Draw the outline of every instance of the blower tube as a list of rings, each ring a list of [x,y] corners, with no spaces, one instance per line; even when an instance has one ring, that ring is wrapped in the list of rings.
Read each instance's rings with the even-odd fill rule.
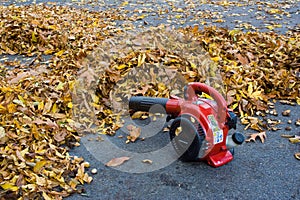
[[[162,105],[164,109],[166,109],[166,105],[169,99],[167,98],[160,98],[152,97],[136,96],[132,96],[129,100],[129,109],[135,111],[141,111],[148,112],[151,107],[156,104]],[[164,112],[163,110],[162,112]]]

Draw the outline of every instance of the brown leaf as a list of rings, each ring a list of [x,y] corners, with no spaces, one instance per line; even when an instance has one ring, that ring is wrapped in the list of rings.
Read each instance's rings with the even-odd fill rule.
[[[135,127],[134,125],[130,124],[131,125],[127,125],[126,127],[128,131],[132,131]]]
[[[127,137],[131,142],[135,142],[138,137],[139,139],[139,137],[141,133],[141,129],[140,127],[136,127],[132,125],[128,125],[130,126],[127,126],[127,128],[129,131],[129,136]]]
[[[285,116],[290,116],[291,110],[286,110],[282,112],[282,115]]]
[[[245,65],[249,63],[248,59],[246,59],[248,58],[241,55],[242,54],[237,54],[236,56],[243,66],[244,65]]]
[[[122,164],[126,161],[130,159],[130,157],[127,157],[126,156],[122,157],[114,158],[105,164],[105,165],[110,167],[114,167],[118,166]]]
[[[18,150],[16,150],[16,154],[19,159],[23,162],[27,162],[26,161],[21,154],[22,153]]]
[[[250,137],[244,141],[248,142],[252,142],[251,141],[255,142],[257,137],[259,137],[259,138],[263,144],[266,138],[266,134],[265,131],[263,132],[250,134]]]
[[[31,75],[30,74],[29,72],[21,72],[19,73],[18,73],[16,77],[12,78],[9,82],[11,84],[17,83],[21,80]]]
[[[286,138],[291,138],[295,136],[293,135],[292,135],[282,134],[281,137]]]
[[[21,186],[25,184],[25,182],[23,174],[20,174],[16,182],[16,186],[20,187]]]
[[[57,132],[54,136],[54,138],[57,142],[61,142],[65,140],[65,137],[69,134],[65,131],[61,131]]]

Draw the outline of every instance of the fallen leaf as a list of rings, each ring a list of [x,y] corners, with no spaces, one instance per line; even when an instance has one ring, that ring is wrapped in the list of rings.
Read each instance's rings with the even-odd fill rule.
[[[15,185],[8,182],[7,182],[3,184],[1,184],[1,187],[5,190],[16,191],[20,188],[16,186]]]
[[[294,135],[282,134],[281,133],[281,137],[286,138],[290,138],[294,137]]]
[[[33,170],[35,173],[39,173],[42,168],[43,167],[48,163],[50,162],[48,161],[40,161],[36,163],[33,169]]]
[[[48,196],[44,191],[42,194],[42,195],[45,200],[52,200],[52,198]]]
[[[294,137],[290,138],[289,139],[290,142],[294,144],[297,143],[299,143],[300,141],[300,136],[296,135]]]
[[[141,129],[142,128],[138,127],[133,126],[131,129],[130,131],[129,129],[129,136],[127,137],[131,142],[135,142],[138,137],[139,139],[139,137],[141,133]]]
[[[259,132],[261,133],[256,133],[250,134],[250,137],[244,141],[248,142],[252,142],[251,141],[255,142],[257,137],[261,140],[261,141],[263,144],[266,138],[266,133],[264,132]]]
[[[145,159],[141,162],[151,164],[153,163],[153,161],[149,159]]]
[[[146,116],[147,117],[148,116],[148,112],[138,111],[134,113],[131,117],[133,119],[141,119]]]
[[[285,116],[290,116],[291,110],[286,110],[282,112],[282,115]]]
[[[105,164],[105,165],[110,167],[114,167],[118,166],[122,164],[126,161],[130,159],[130,157],[129,157],[123,156],[125,157],[120,157],[111,159],[110,161]]]
[[[292,127],[288,126],[286,127],[285,128],[286,131],[291,131],[292,129]]]
[[[1,125],[0,130],[0,139],[6,136],[5,130]]]
[[[296,159],[300,160],[300,152],[296,153],[294,155]]]

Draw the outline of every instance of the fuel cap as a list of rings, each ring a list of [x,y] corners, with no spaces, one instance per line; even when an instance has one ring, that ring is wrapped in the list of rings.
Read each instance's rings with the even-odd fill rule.
[[[232,139],[235,143],[239,145],[243,143],[245,139],[244,135],[238,132],[237,132],[232,135]]]

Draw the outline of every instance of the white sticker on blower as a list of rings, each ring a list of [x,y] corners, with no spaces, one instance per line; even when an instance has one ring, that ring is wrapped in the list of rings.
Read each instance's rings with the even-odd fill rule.
[[[219,127],[217,122],[214,116],[213,115],[209,115],[208,118],[208,119],[210,122],[214,138],[214,144],[217,144],[223,142],[223,132]]]

